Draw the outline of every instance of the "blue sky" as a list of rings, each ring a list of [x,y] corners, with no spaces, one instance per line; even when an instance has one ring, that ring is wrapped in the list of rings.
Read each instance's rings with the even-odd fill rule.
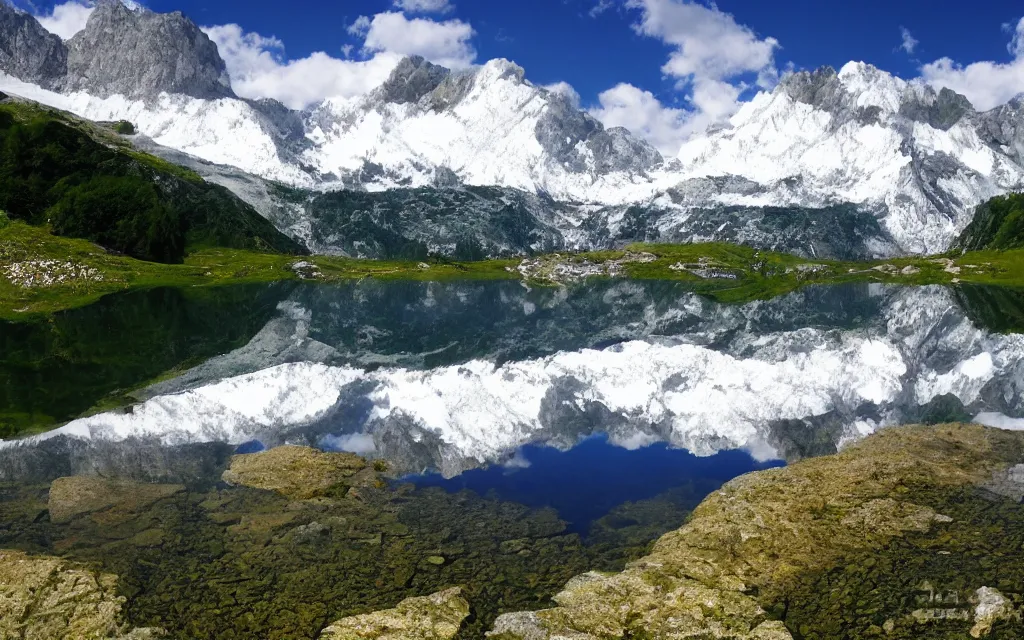
[[[1000,26],[1024,18],[1024,3],[1014,0],[972,2],[969,11],[962,0],[869,0],[826,2],[819,0],[720,0],[716,5],[761,36],[776,38],[782,47],[776,57],[784,64],[791,61],[799,68],[813,68],[826,64],[838,67],[851,60],[864,60],[908,79],[919,74],[914,59],[930,61],[947,56],[962,63],[984,60],[1009,61],[1008,38]],[[481,60],[505,56],[526,68],[531,79],[539,83],[569,81],[585,99],[594,100],[598,93],[620,82],[629,82],[671,98],[674,81],[663,80],[660,69],[669,48],[656,40],[637,35],[630,27],[636,20],[636,11],[615,7],[593,18],[590,14],[597,0],[519,0],[507,3],[490,0],[453,0],[455,11],[441,15],[439,19],[459,18],[470,23],[478,35],[472,40]],[[148,0],[147,6],[159,11],[181,10],[201,24],[238,23],[247,30],[278,37],[285,43],[289,57],[303,57],[317,50],[340,54],[342,45],[359,43],[344,29],[358,17],[390,10],[393,4],[385,0],[301,0],[297,11],[294,4],[254,0]],[[901,42],[900,27],[908,28],[919,43],[915,57],[897,49]]]
[[[253,0],[142,0],[146,7],[160,12],[181,10],[203,26],[238,25],[211,32],[229,63],[238,93],[268,95],[299,107],[331,94],[359,94],[387,73],[386,56],[413,52],[452,66],[466,66],[502,56],[521,64],[535,84],[568,83],[579,93],[581,105],[611,124],[626,124],[668,150],[682,138],[734,112],[738,104],[761,89],[768,89],[786,70],[842,65],[849,60],[863,60],[907,79],[919,78],[966,93],[980,108],[991,108],[1024,88],[1024,5],[1018,0],[980,0],[967,5],[961,0],[868,0],[828,2],[817,0],[721,0],[716,4],[703,4],[698,0],[394,0],[304,0],[288,3]],[[13,0],[40,16],[56,15],[49,24],[65,29],[82,20],[84,1]]]

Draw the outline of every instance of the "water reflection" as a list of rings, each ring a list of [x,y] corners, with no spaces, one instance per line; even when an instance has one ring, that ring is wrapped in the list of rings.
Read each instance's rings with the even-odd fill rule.
[[[366,281],[335,286],[303,285],[248,294],[251,321],[236,338],[252,332],[251,339],[183,373],[138,392],[150,400],[129,410],[77,420],[59,432],[72,439],[119,440],[134,438],[173,446],[195,442],[298,442],[387,458],[403,473],[435,468],[448,477],[491,463],[504,463],[523,445],[544,444],[566,450],[592,434],[608,433],[613,443],[634,446],[662,442],[703,455],[744,447],[761,459],[793,459],[830,453],[841,443],[894,423],[972,417],[984,412],[1020,418],[1024,413],[1024,337],[1012,333],[1023,305],[1018,291],[965,287],[953,291],[940,287],[910,288],[867,284],[808,288],[779,298],[740,305],[720,305],[675,283],[599,280],[564,288],[529,288],[518,282],[462,283],[397,283]],[[199,305],[182,314],[197,334],[217,336],[221,317]],[[133,298],[117,298],[107,303],[131,306]]]
[[[186,290],[163,288],[108,296],[87,307],[61,312],[50,317],[23,322],[0,321],[0,438],[28,429],[50,426],[77,416],[113,394],[126,392],[175,368],[189,368],[208,358],[245,345],[276,315],[278,302],[289,295],[293,285],[284,284]]]
[[[682,449],[673,449],[662,443],[631,450],[610,443],[606,436],[600,435],[586,439],[566,452],[544,446],[524,446],[508,463],[469,471],[451,479],[435,474],[410,478],[418,487],[440,487],[450,492],[465,490],[538,508],[547,507],[554,508],[573,531],[586,535],[596,521],[623,504],[648,501],[673,490],[677,499],[687,505],[682,511],[692,509],[707,495],[735,477],[754,471],[779,466],[779,462],[757,462],[749,454],[739,451],[725,451],[709,457],[698,457]],[[629,526],[624,520],[619,526]],[[680,527],[680,522],[669,527]]]

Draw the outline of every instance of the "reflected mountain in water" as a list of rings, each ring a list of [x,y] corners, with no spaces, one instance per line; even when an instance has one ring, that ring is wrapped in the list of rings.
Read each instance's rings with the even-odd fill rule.
[[[248,343],[141,392],[149,400],[130,409],[76,420],[55,433],[77,441],[115,442],[131,438],[168,445],[208,442],[304,443],[387,458],[400,473],[436,469],[448,477],[485,464],[507,462],[523,444],[540,443],[566,450],[591,434],[606,433],[614,444],[631,449],[662,441],[703,455],[743,447],[762,459],[794,459],[833,452],[839,444],[891,424],[970,417],[985,411],[1020,417],[1023,336],[1000,333],[1015,325],[998,310],[1012,307],[1016,292],[865,285],[808,288],[776,299],[740,305],[719,305],[675,283],[601,280],[563,288],[529,288],[518,282],[468,283],[394,283],[365,281],[338,286],[297,286],[277,302],[275,314]]]

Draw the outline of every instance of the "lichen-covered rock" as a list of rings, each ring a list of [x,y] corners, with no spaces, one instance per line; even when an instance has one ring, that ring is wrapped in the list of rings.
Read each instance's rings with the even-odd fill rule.
[[[101,511],[115,507],[124,512],[136,512],[161,499],[169,497],[184,490],[183,486],[179,485],[139,483],[127,480],[118,480],[87,476],[74,476],[54,480],[50,487],[48,505],[51,521],[59,523],[66,522],[80,515]]]
[[[778,640],[792,638],[786,626],[763,609],[764,601],[785,600],[802,578],[841,564],[843,559],[864,556],[903,536],[924,534],[936,527],[948,526],[954,520],[928,506],[914,503],[915,490],[950,492],[967,487],[982,487],[1024,459],[1024,436],[975,426],[939,426],[888,429],[838,454],[737,478],[702,502],[687,525],[659,539],[649,556],[629,565],[622,573],[610,575],[591,573],[572,580],[555,599],[558,607],[530,614],[509,614],[498,618],[490,635],[501,640],[598,639],[637,637],[666,639],[711,638]],[[977,591],[977,612],[954,608],[966,633],[972,618],[978,623],[973,632],[986,633],[995,619],[1008,617],[1014,608],[990,592]]]
[[[462,597],[460,588],[452,588],[426,597],[408,598],[392,609],[342,619],[323,631],[320,640],[450,640],[455,637],[470,612],[469,603]]]
[[[368,481],[366,471],[373,473],[365,460],[356,455],[344,453],[328,453],[305,447],[293,446],[282,446],[261,453],[237,455],[232,458],[230,467],[221,477],[229,484],[273,491],[294,499],[308,499],[322,495],[330,489],[340,486],[364,486]]]
[[[139,629],[127,631],[119,620],[124,598],[116,595],[117,576],[95,573],[59,558],[44,556],[30,556],[21,552],[0,550],[0,640],[93,640],[113,638],[127,640],[142,640],[162,637],[163,633],[155,629]]]
[[[973,613],[975,623],[970,631],[971,637],[980,638],[989,634],[997,621],[1020,616],[1009,599],[997,590],[989,587],[980,587],[973,598],[977,603]]]

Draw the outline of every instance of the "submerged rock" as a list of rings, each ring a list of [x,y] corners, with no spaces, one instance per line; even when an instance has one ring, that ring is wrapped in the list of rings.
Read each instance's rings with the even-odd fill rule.
[[[426,597],[408,598],[392,609],[342,619],[325,629],[320,637],[324,640],[450,640],[455,637],[470,612],[469,603],[462,597],[460,588],[452,588]]]
[[[86,476],[74,476],[54,480],[50,487],[48,505],[51,520],[56,523],[68,522],[77,516],[117,507],[129,512],[138,511],[157,501],[184,491],[184,487],[180,485],[158,484],[148,484],[124,480],[117,480]]]
[[[45,556],[34,557],[18,551],[0,550],[0,638],[26,640],[71,640],[94,639],[144,640],[165,637],[158,629],[137,629],[128,632],[119,620],[125,599],[116,594],[117,576],[89,571],[60,558]]]
[[[358,486],[374,482],[376,474],[362,457],[345,453],[326,453],[311,448],[295,446],[282,446],[260,453],[237,455],[232,458],[230,467],[221,478],[229,484],[273,491],[294,499],[308,499],[323,495],[331,489],[337,487]]]
[[[980,491],[996,475],[1024,460],[1024,435],[977,427],[939,426],[887,429],[832,457],[808,460],[789,467],[750,474],[730,482],[699,506],[686,526],[659,539],[650,554],[618,574],[589,573],[570,581],[554,599],[558,606],[544,611],[500,615],[489,636],[503,640],[654,638],[791,639],[797,605],[814,610],[813,601],[821,599],[823,617],[828,595],[813,591],[814,577],[861,559],[866,569],[885,561],[883,553],[894,541],[937,533],[933,538],[966,555],[973,552],[954,536],[955,520],[923,502],[961,504],[963,491]],[[1022,593],[1005,596],[980,584],[970,587],[977,607],[969,608],[955,590],[952,605],[942,604],[941,615],[921,616],[921,610],[903,611],[886,622],[886,628],[912,638],[919,624],[957,624],[961,636],[969,631],[977,638],[989,631],[995,620],[1018,620]],[[855,625],[879,615],[870,602],[853,600],[846,603],[843,624]],[[969,580],[953,551],[947,551],[957,580]],[[801,638],[835,637],[801,626]],[[874,577],[863,576],[864,594],[875,589]],[[935,559],[935,551],[926,544],[923,552]],[[970,531],[986,524],[977,521],[967,525]],[[835,579],[847,593],[860,593]],[[890,597],[887,608],[903,606]],[[1020,506],[1006,501],[1008,511]],[[914,547],[896,551],[914,554]],[[842,637],[862,637],[857,632]]]

